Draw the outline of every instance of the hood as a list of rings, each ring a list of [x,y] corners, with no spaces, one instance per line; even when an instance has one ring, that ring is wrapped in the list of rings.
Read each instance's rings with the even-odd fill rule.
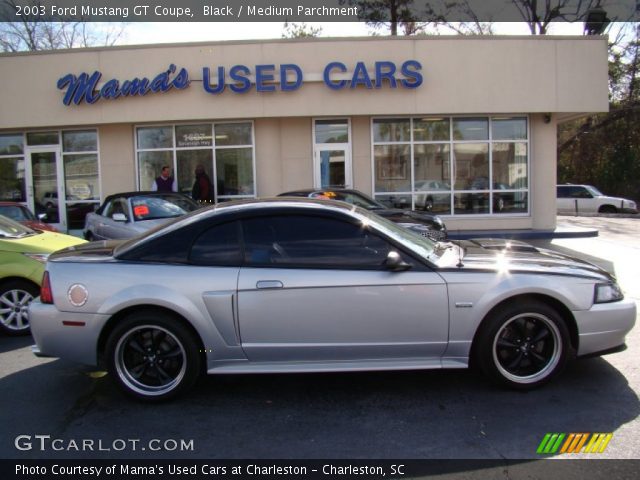
[[[520,272],[574,276],[604,281],[615,281],[614,277],[602,268],[583,260],[551,250],[536,247],[526,243],[514,240],[498,239],[473,239],[453,242],[457,246],[461,247],[464,252],[462,256],[462,266],[450,265],[440,265],[447,268],[453,267],[471,271],[476,270],[504,270],[515,273]],[[451,262],[452,255],[448,255],[448,262]]]
[[[32,235],[18,238],[4,238],[0,239],[0,250],[24,253],[51,253],[70,246],[86,243],[86,241],[80,238],[68,235],[46,231],[42,231]]]
[[[409,210],[395,209],[386,209],[384,210],[374,210],[375,213],[396,223],[407,224],[421,224],[437,230],[441,230],[445,229],[443,222],[436,216],[424,213],[421,213]]]
[[[48,224],[39,221],[33,220],[27,220],[25,221],[19,222],[35,230],[38,230],[54,232],[58,232],[58,230],[54,227]]]

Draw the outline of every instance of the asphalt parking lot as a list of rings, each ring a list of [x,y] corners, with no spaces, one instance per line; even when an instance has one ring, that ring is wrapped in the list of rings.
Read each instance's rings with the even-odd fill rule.
[[[0,337],[0,389],[3,393],[4,408],[0,409],[0,458],[28,459],[45,458],[277,458],[303,458],[535,459],[537,447],[547,432],[612,432],[613,437],[601,458],[640,459],[640,376],[637,359],[640,342],[640,330],[637,326],[628,337],[628,351],[604,357],[573,362],[559,379],[544,388],[527,393],[499,390],[471,372],[459,371],[205,377],[190,395],[166,404],[147,406],[125,398],[105,374],[61,360],[35,358],[30,352],[31,339]],[[559,223],[600,228],[600,237],[537,243],[586,256],[616,273],[627,296],[640,300],[640,219],[560,217]],[[71,441],[93,440],[94,449],[85,451],[42,449],[36,440],[30,449],[17,450],[14,439],[21,435],[50,435],[52,439],[62,439],[58,447],[68,447]],[[151,451],[167,440],[174,440],[178,449]],[[181,439],[194,448],[186,451],[179,448]],[[126,448],[120,450],[118,440],[126,441]]]

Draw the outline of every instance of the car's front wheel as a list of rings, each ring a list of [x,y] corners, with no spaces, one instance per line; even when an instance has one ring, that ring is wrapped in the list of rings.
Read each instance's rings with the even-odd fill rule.
[[[525,301],[506,306],[493,313],[484,323],[474,346],[475,360],[486,375],[500,384],[523,390],[535,388],[546,383],[562,371],[571,355],[571,347],[568,328],[556,310],[545,304],[537,301]]]
[[[200,374],[202,363],[197,340],[194,334],[176,318],[164,312],[154,310],[147,312],[136,312],[122,319],[107,340],[106,351],[109,371],[115,378],[122,389],[128,394],[138,399],[149,401],[160,401],[174,397],[192,387]]]
[[[5,282],[0,285],[0,331],[10,336],[27,335],[30,333],[30,328],[28,312],[28,307],[32,300],[39,295],[39,286],[25,280],[16,279]]]

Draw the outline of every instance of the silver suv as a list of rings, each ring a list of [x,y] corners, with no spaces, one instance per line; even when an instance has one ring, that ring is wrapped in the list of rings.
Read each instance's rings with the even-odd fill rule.
[[[635,202],[631,200],[615,197],[607,196],[603,194],[596,188],[590,185],[583,185],[566,184],[557,186],[557,213],[562,214],[601,213],[638,213],[637,207]]]

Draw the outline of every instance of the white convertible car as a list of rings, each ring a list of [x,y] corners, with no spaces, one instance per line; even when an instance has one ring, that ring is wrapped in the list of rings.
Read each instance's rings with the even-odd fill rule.
[[[328,200],[280,199],[227,203],[195,212],[126,242],[95,242],[63,250],[49,257],[40,298],[31,304],[30,311],[35,354],[105,366],[127,394],[150,401],[170,398],[190,388],[202,372],[213,374],[463,368],[473,362],[491,379],[517,389],[538,387],[556,376],[571,358],[622,350],[637,313],[634,301],[625,300],[614,278],[594,265],[548,250],[540,250],[523,243],[492,240],[436,243],[358,207]]]

